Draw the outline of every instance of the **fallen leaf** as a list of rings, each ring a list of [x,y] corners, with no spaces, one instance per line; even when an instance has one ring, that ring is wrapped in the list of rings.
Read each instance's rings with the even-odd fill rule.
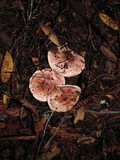
[[[101,51],[107,59],[113,62],[116,62],[117,60],[117,58],[115,54],[110,50],[106,47],[102,45],[101,44],[100,49]]]
[[[103,84],[100,84],[99,88],[102,90],[105,90],[105,88]]]
[[[101,12],[100,11],[99,16],[103,23],[107,25],[109,27],[117,31],[118,29],[119,31],[119,27],[115,21],[110,17],[104,13]]]
[[[84,57],[86,56],[86,51],[81,51],[80,54],[83,58]]]
[[[102,131],[100,130],[98,131],[96,131],[96,137],[100,137],[102,133]]]
[[[6,111],[7,114],[14,117],[19,117],[20,113],[20,109],[18,108],[12,107],[14,108],[8,108]]]
[[[6,106],[7,105],[10,99],[10,98],[7,93],[4,93],[3,96],[3,102]]]
[[[45,34],[47,37],[48,35],[48,39],[52,41],[55,45],[60,46],[60,42],[58,38],[54,32],[47,26],[40,23],[40,26],[42,30]]]
[[[66,139],[72,139],[70,140],[78,138],[81,136],[77,133],[73,133],[67,132],[64,128],[64,130],[56,128],[57,127],[53,127],[50,131],[51,134],[54,135],[60,136],[61,138]]]
[[[98,60],[95,59],[93,63],[93,68],[98,68]]]
[[[116,98],[112,95],[110,94],[107,94],[106,97],[107,97],[111,100],[112,100]]]
[[[32,61],[34,64],[37,70],[39,70],[40,66],[39,68],[39,58],[37,57],[32,57]]]
[[[19,129],[19,133],[26,135],[32,135],[33,134],[32,130],[25,128],[23,129]]]
[[[112,73],[115,69],[116,65],[115,63],[108,60],[106,62],[106,69],[108,73]]]
[[[79,138],[78,139],[77,143],[81,143],[86,144],[94,143],[96,140],[96,139],[90,136],[84,135],[83,135]]]
[[[46,121],[46,120],[45,116],[42,116],[39,122],[35,124],[35,131],[37,136],[41,133],[44,128]]]
[[[13,60],[10,53],[8,52],[6,52],[6,53],[3,60],[1,70],[1,81],[4,83],[8,82],[11,76],[11,74],[13,70]]]
[[[78,110],[74,120],[74,124],[76,124],[80,119],[82,121],[84,119],[85,113],[85,107],[83,106],[81,106]]]
[[[54,149],[53,147],[50,152],[46,152],[40,156],[40,160],[51,160],[56,156],[59,154],[60,154],[61,149],[59,147],[55,146],[54,145]]]

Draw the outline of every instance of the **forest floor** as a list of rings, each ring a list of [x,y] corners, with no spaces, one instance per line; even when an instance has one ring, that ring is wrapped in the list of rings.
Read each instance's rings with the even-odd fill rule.
[[[119,0],[75,0],[74,2],[71,0],[12,0],[0,0],[0,75],[0,160],[119,160],[120,156],[120,71],[120,4]],[[69,48],[85,58],[85,68],[82,73],[74,77],[66,78],[66,84],[78,85],[82,91],[78,102],[70,112],[60,113],[51,111],[46,102],[40,102],[34,98],[29,89],[29,79],[37,69],[43,69],[49,67],[47,56],[48,51],[56,49],[56,45],[45,35],[40,26],[42,24],[51,29],[52,33],[59,38],[61,45],[67,44]]]

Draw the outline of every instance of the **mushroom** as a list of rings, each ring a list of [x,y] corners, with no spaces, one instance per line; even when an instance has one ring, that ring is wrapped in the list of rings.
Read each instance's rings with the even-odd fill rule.
[[[73,51],[66,47],[60,48],[62,47],[58,47],[58,51],[55,53],[51,51],[48,51],[48,61],[50,66],[53,70],[57,72],[61,75],[65,77],[70,77],[75,76],[81,73],[84,68],[85,68],[85,61],[83,57],[77,54]]]
[[[34,98],[35,98],[40,101],[44,101],[43,102],[47,101],[47,97],[50,92],[50,91],[54,89],[56,85],[60,85],[65,84],[65,78],[49,68],[45,69],[41,70],[43,71],[39,70],[37,70],[32,76],[30,79],[29,84],[29,88]]]
[[[81,89],[78,86],[74,85],[58,85],[60,86],[55,86],[57,87],[53,89],[48,96],[48,104],[51,110],[58,112],[65,112],[71,110],[76,103],[78,102],[80,93],[81,93]]]

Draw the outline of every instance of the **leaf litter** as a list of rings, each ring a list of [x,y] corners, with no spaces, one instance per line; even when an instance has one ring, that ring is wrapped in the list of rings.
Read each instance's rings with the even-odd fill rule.
[[[0,113],[0,151],[1,149],[0,159],[31,159],[42,160],[62,159],[71,160],[87,159],[91,160],[96,159],[117,159],[120,155],[120,131],[120,97],[120,53],[120,46],[119,41],[120,37],[119,26],[120,13],[119,6],[120,4],[118,0],[114,1],[109,0],[105,1],[85,0],[74,2],[70,0],[64,1],[63,0],[57,1],[42,0],[34,1],[13,0],[9,1],[2,0],[0,3],[0,20],[1,24],[0,31]],[[52,51],[56,55],[57,46],[70,48],[71,50],[85,58],[85,69],[77,76],[64,78],[67,85],[75,85],[81,88],[81,94],[78,102],[70,111],[63,113],[54,112],[50,110],[47,103],[38,101],[31,95],[29,88],[29,79],[36,70],[42,70],[49,67],[47,56],[48,51]],[[70,54],[66,53],[70,60]],[[64,65],[65,69],[68,67]]]

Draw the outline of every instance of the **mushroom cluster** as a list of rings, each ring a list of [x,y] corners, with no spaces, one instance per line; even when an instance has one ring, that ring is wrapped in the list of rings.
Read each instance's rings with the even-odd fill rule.
[[[38,70],[34,73],[30,79],[29,84],[29,88],[34,98],[40,101],[45,102],[47,101],[50,109],[57,112],[65,112],[71,110],[76,103],[78,102],[80,93],[81,93],[81,89],[78,86],[74,85],[65,85],[65,77],[71,77],[80,74],[85,67],[85,63],[84,58],[68,48],[69,47],[58,47],[58,49],[56,53],[52,52],[53,51],[48,51],[48,61],[51,68],[47,68],[42,70]]]

